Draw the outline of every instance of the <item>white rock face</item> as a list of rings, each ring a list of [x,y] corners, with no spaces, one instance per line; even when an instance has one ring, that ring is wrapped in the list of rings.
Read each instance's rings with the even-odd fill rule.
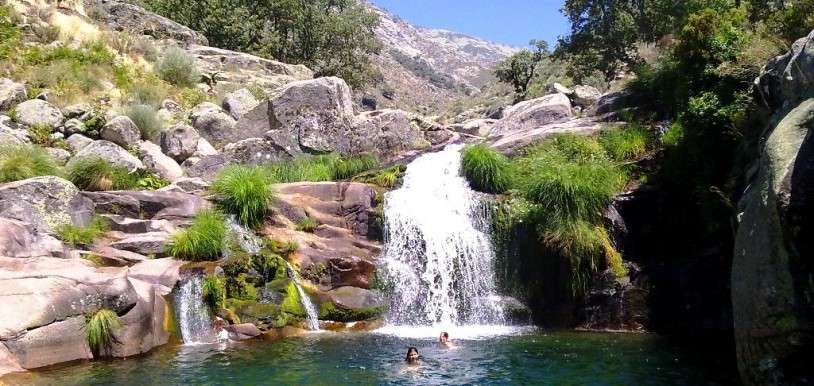
[[[129,147],[137,144],[141,135],[139,130],[135,123],[127,116],[119,116],[107,122],[100,132],[100,137],[128,149]]]
[[[562,93],[557,93],[519,103],[506,109],[504,113],[504,117],[498,121],[492,131],[493,135],[519,130],[526,130],[565,120],[569,118],[573,117],[573,113],[571,103],[568,97]]]
[[[574,104],[583,107],[589,107],[595,104],[600,98],[602,94],[595,87],[589,86],[584,86],[580,85],[575,87],[573,94],[571,97]]]
[[[171,182],[183,176],[183,171],[180,165],[173,159],[164,154],[159,146],[149,141],[139,141],[138,148],[139,156],[145,167],[160,176]]]

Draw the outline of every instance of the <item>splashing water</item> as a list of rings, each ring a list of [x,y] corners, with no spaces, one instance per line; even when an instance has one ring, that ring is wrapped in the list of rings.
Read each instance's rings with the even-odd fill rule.
[[[191,276],[183,281],[176,293],[174,298],[179,327],[183,342],[186,344],[191,344],[210,343],[215,341],[215,335],[211,322],[211,318],[207,307],[202,300],[203,280],[202,276]]]
[[[244,251],[250,254],[259,254],[262,248],[262,240],[258,237],[250,230],[245,227],[237,221],[236,216],[232,215],[226,216],[226,223],[234,238]]]
[[[470,189],[468,183],[460,174],[460,145],[449,145],[441,152],[423,155],[408,165],[402,187],[385,195],[385,245],[383,253],[387,278],[394,288],[388,319],[389,328],[393,330],[397,326],[449,326],[480,325],[488,330],[488,325],[503,325],[505,320],[496,291],[493,264],[495,254],[488,235],[489,215],[488,206],[483,196]]]
[[[320,330],[316,308],[310,299],[304,291],[300,284],[300,279],[299,275],[288,262],[286,262],[287,270],[289,276],[293,282],[298,292],[300,298],[301,304],[306,312],[306,323],[309,330],[316,331]]]

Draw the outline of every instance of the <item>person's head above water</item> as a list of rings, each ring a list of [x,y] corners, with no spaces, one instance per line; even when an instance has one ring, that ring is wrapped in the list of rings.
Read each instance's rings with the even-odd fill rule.
[[[410,364],[417,364],[419,359],[419,356],[418,351],[416,347],[409,347],[405,358],[405,361]]]
[[[449,334],[446,332],[442,332],[439,339],[440,342],[445,343],[449,340]]]

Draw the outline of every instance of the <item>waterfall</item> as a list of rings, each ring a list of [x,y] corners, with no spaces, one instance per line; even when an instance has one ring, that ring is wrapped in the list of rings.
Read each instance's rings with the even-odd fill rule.
[[[237,242],[244,251],[250,254],[259,254],[262,248],[262,240],[251,231],[238,222],[234,215],[230,215],[226,217],[226,222],[232,234]]]
[[[288,274],[297,289],[301,302],[302,306],[306,312],[306,323],[309,330],[313,330],[315,331],[320,330],[317,311],[314,305],[303,289],[300,284],[300,279],[299,275],[287,261],[286,263]]]
[[[483,195],[471,190],[467,182],[460,174],[460,145],[449,145],[442,151],[421,156],[408,165],[402,188],[385,194],[385,245],[383,253],[387,278],[394,288],[387,322],[392,325],[429,326],[499,325],[504,323],[503,311],[496,293],[494,266],[495,255],[488,231],[490,221],[488,205]]]
[[[175,294],[174,298],[178,323],[182,339],[185,344],[208,343],[215,341],[215,336],[211,321],[211,317],[208,308],[202,300],[203,280],[201,276],[196,275],[183,280],[179,288]]]

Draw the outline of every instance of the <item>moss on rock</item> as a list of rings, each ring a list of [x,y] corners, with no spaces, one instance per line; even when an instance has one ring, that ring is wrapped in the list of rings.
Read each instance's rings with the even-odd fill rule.
[[[372,319],[380,316],[384,313],[385,308],[381,306],[359,308],[355,309],[348,309],[338,306],[332,302],[328,301],[321,304],[320,306],[319,319],[341,322],[352,322]]]

